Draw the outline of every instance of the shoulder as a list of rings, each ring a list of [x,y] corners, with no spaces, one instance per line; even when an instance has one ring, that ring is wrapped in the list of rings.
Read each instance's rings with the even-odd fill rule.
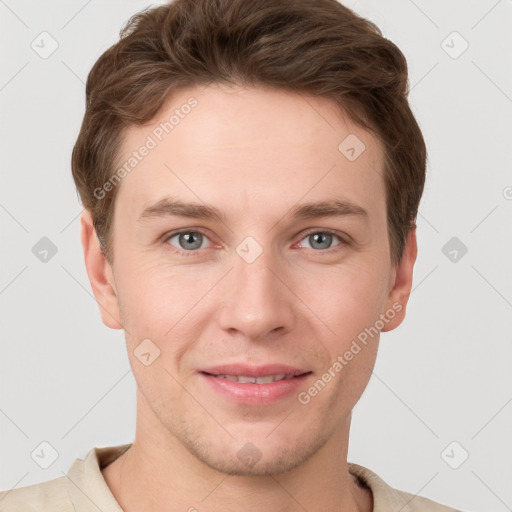
[[[0,511],[5,512],[74,512],[74,508],[70,500],[65,481],[67,477],[60,477],[48,481],[0,492]]]
[[[403,491],[398,490],[394,490],[397,496],[397,499],[401,500],[404,508],[402,512],[463,512],[461,511],[439,503],[422,496],[416,495]]]
[[[379,476],[377,474],[365,467],[354,463],[349,463],[349,472],[358,477],[361,485],[371,490],[373,497],[373,511],[399,512],[462,512],[462,511],[439,503],[422,496],[393,488]]]

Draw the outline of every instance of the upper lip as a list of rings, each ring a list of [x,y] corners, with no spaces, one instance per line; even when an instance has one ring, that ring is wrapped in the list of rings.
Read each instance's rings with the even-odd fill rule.
[[[227,364],[229,365],[214,366],[201,369],[200,372],[216,375],[230,375],[237,376],[260,377],[275,375],[300,375],[305,373],[309,373],[309,370],[282,364],[270,364],[261,366],[257,366],[245,364]]]

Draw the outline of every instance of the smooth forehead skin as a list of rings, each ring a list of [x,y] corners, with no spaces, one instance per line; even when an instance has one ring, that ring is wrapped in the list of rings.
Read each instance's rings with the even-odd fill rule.
[[[222,86],[216,84],[207,88],[197,87],[175,93],[153,122],[144,126],[132,126],[127,132],[118,157],[119,167],[151,137],[157,144],[120,183],[116,200],[114,246],[116,237],[124,236],[124,229],[147,229],[135,221],[144,208],[170,195],[185,201],[215,205],[225,214],[227,222],[219,226],[237,243],[250,233],[261,244],[280,234],[275,225],[286,227],[287,214],[293,206],[301,203],[332,199],[346,199],[368,210],[368,219],[352,217],[344,220],[344,225],[358,226],[358,241],[363,244],[387,237],[385,193],[382,168],[383,150],[378,140],[339,113],[335,104],[327,99],[304,96],[284,91]],[[198,102],[168,133],[160,133],[161,141],[155,136],[161,123],[167,122],[175,110],[186,104],[191,96]],[[337,148],[348,135],[355,135],[365,144],[365,150],[352,162]],[[389,249],[379,256],[389,261]]]

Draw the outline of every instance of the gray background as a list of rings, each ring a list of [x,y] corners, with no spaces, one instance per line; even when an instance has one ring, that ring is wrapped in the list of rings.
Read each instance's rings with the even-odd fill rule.
[[[392,486],[468,511],[506,511],[512,508],[512,412],[510,320],[512,293],[510,263],[512,259],[512,195],[511,150],[512,100],[511,41],[512,0],[451,1],[365,0],[344,2],[375,23],[401,48],[410,63],[411,105],[424,132],[429,152],[428,179],[418,218],[419,255],[414,274],[414,287],[405,321],[397,330],[383,334],[374,375],[354,413],[349,460],[370,467]],[[92,447],[132,442],[135,424],[135,385],[124,346],[123,333],[104,327],[87,278],[79,238],[79,204],[70,173],[70,155],[84,111],[85,81],[88,71],[100,54],[117,40],[119,29],[132,14],[149,5],[141,0],[37,1],[0,1],[1,72],[0,76],[1,142],[0,219],[1,223],[0,280],[1,333],[0,382],[0,489],[5,490],[62,476],[75,458],[84,456]],[[40,442],[50,443],[59,457],[45,470],[31,453],[41,449]],[[57,254],[42,263],[31,250],[45,236],[57,247]],[[41,58],[57,43],[55,53]]]

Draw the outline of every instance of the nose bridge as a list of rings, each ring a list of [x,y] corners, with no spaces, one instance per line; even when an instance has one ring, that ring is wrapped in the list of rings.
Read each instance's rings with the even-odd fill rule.
[[[220,317],[220,322],[223,329],[235,329],[245,334],[248,338],[255,339],[263,338],[271,332],[280,328],[284,331],[289,330],[293,319],[293,306],[290,300],[291,294],[277,276],[280,267],[270,248],[264,248],[252,240],[246,239],[236,248],[236,252],[233,256],[233,269],[223,289],[223,305]]]

